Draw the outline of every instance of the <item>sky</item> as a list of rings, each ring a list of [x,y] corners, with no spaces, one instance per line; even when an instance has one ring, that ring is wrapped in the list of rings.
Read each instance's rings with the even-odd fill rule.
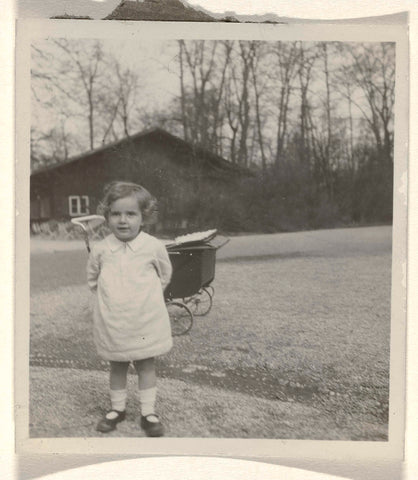
[[[158,40],[146,39],[148,40],[114,39],[101,39],[103,49],[118,59],[121,65],[138,74],[141,87],[135,99],[141,118],[146,114],[150,115],[149,119],[153,118],[153,112],[157,111],[164,114],[173,99],[180,95],[180,86],[177,59],[178,46],[176,41]],[[41,130],[45,132],[57,126],[61,115],[56,116],[37,101],[32,101],[32,125],[37,126],[42,126]],[[66,131],[74,133],[79,139],[84,138],[86,132],[78,117],[65,119]],[[339,101],[333,106],[338,109],[338,114],[344,117],[348,115],[346,101]],[[49,40],[41,40],[34,43],[37,48],[42,50],[50,46]],[[323,80],[318,78],[319,86],[315,87],[315,81],[311,83],[311,88],[323,92]],[[341,61],[332,54],[329,60],[330,67],[338,65]],[[353,108],[353,116],[356,120],[361,116],[360,111]],[[274,135],[266,124],[264,133]],[[41,96],[37,88],[37,97]],[[48,92],[45,99],[50,99]],[[292,113],[289,120],[293,119],[294,115]],[[291,108],[294,99],[291,99]]]
[[[164,104],[179,93],[179,79],[174,65],[177,48],[176,41],[161,41],[149,39],[145,42],[140,41],[136,43],[131,40],[119,40],[114,39],[101,39],[101,43],[105,51],[114,55],[124,67],[128,67],[133,71],[139,73],[143,81],[144,94],[152,104]],[[34,44],[40,46],[43,44],[38,42]],[[134,56],[131,52],[135,52]]]
[[[118,59],[122,66],[129,67],[131,71],[138,73],[141,87],[136,97],[136,103],[143,112],[164,111],[173,99],[178,96],[180,91],[179,78],[174,65],[178,44],[174,41],[153,41],[149,39],[145,42],[139,42],[135,43],[131,40],[102,39],[101,41],[104,51],[111,54]],[[42,131],[46,132],[57,125],[57,117],[49,110],[43,107],[41,102],[32,101],[32,125],[42,125]],[[79,119],[66,120],[66,128],[74,133],[81,128]],[[49,45],[49,40],[43,40],[33,43],[41,51]],[[47,92],[44,98],[41,90],[37,89],[37,96],[44,100],[51,100]]]
[[[154,102],[163,98],[171,98],[179,93],[179,82],[177,72],[177,68],[173,65],[176,61],[177,45],[177,41],[161,41],[149,39],[145,42],[134,43],[132,40],[128,40],[102,39],[102,42],[105,49],[115,54],[122,64],[130,67],[133,71],[142,72],[148,91]],[[136,55],[131,55],[134,50]]]

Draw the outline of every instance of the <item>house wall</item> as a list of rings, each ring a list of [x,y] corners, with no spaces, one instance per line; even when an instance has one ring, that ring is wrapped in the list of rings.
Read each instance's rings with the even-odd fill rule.
[[[53,216],[53,200],[50,187],[50,175],[46,174],[40,177],[31,178],[30,191],[30,220],[47,220]]]
[[[52,185],[52,192],[55,207],[53,212],[54,218],[59,219],[70,218],[68,198],[74,195],[85,195],[89,197],[90,205],[90,213],[95,213],[99,201],[102,195],[103,185],[114,178],[115,173],[117,166],[110,157],[98,154],[92,158],[87,163],[81,160],[63,167],[59,169],[54,173]]]
[[[220,196],[223,190],[230,187],[230,183],[210,177],[210,170],[200,158],[193,158],[188,150],[176,143],[169,143],[163,139],[142,136],[139,140],[122,143],[111,150],[107,149],[44,173],[31,177],[31,221],[46,219],[42,217],[35,218],[40,209],[36,207],[36,197],[49,197],[50,201],[51,218],[61,220],[70,218],[68,198],[74,195],[88,195],[90,203],[90,213],[95,213],[103,192],[103,187],[108,183],[115,180],[131,181],[143,185],[159,200],[159,217],[162,222],[174,227],[184,223],[190,214],[190,205],[193,199],[199,196],[199,191],[209,188],[218,191]]]

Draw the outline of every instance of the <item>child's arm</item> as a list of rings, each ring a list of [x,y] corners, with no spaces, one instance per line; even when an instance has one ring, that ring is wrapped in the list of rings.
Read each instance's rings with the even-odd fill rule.
[[[163,290],[167,287],[171,279],[172,271],[172,265],[167,251],[164,245],[159,242],[156,254],[156,268],[158,275],[159,275]]]
[[[91,291],[95,292],[97,289],[97,283],[100,272],[100,258],[99,254],[95,248],[93,247],[89,255],[87,266],[87,282],[89,287]]]

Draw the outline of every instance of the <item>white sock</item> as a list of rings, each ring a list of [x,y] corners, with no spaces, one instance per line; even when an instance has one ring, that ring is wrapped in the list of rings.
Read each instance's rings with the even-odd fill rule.
[[[124,411],[126,407],[127,394],[127,390],[125,389],[121,389],[123,390],[110,390],[110,394],[111,404],[113,410],[122,411]]]
[[[156,400],[157,388],[155,387],[144,389],[145,390],[139,390],[139,398],[141,406],[141,414],[144,416],[155,414],[155,404]],[[154,419],[150,417],[148,420],[152,421]]]

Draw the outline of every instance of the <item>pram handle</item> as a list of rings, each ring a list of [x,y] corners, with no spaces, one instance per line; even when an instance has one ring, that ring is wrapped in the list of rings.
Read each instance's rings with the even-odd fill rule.
[[[71,223],[81,227],[82,229],[86,231],[86,227],[89,226],[93,228],[94,227],[99,225],[105,221],[105,216],[93,214],[91,215],[76,217],[71,219]]]
[[[88,253],[90,253],[89,235],[88,232],[87,227],[93,228],[99,225],[105,221],[105,217],[100,215],[92,214],[94,215],[90,215],[72,218],[70,222],[82,228],[84,236],[84,239]]]

